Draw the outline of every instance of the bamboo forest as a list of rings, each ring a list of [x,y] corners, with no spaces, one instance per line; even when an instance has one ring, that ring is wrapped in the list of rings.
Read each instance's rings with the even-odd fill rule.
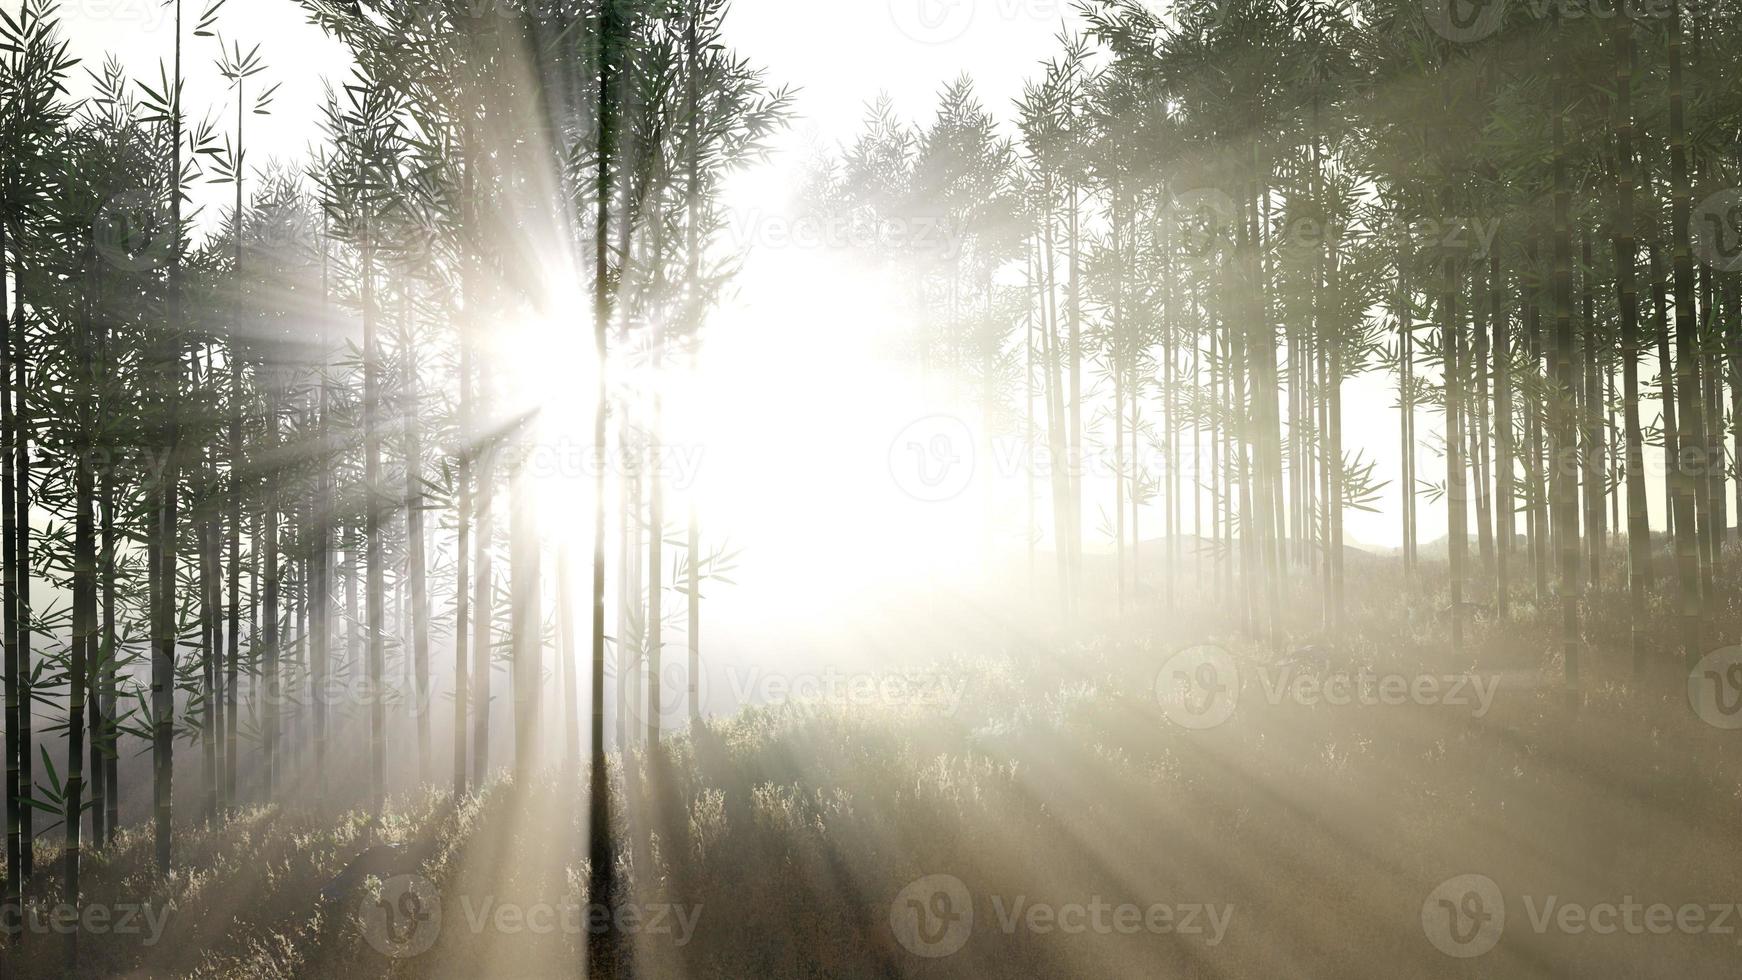
[[[5,857],[0,894],[0,978],[121,978],[1333,978],[1736,977],[1742,957],[1742,62],[1742,3],[1717,0],[0,0],[0,647],[4,647]]]

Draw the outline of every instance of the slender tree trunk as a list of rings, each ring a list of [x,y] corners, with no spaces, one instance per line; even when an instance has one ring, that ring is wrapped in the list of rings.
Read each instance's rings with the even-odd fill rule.
[[[1531,553],[1535,590],[1539,607],[1547,608],[1549,601],[1548,583],[1549,577],[1548,542],[1550,534],[1547,490],[1545,486],[1548,464],[1544,457],[1544,421],[1549,410],[1550,396],[1537,393],[1527,408],[1527,433],[1531,456],[1528,475],[1530,479]],[[1539,247],[1533,241],[1529,249],[1529,263],[1532,269],[1531,299],[1526,313],[1529,351],[1533,387],[1539,392],[1546,392],[1548,385],[1540,383],[1548,378],[1544,365],[1545,354],[1541,326],[1543,301],[1547,292],[1539,263]]]
[[[1464,381],[1462,324],[1457,306],[1460,285],[1455,259],[1447,258],[1443,263],[1440,301],[1441,333],[1445,361],[1446,457],[1446,482],[1448,509],[1448,549],[1450,568],[1450,639],[1453,651],[1463,650],[1465,603],[1464,593],[1466,556],[1468,545],[1466,486],[1462,391]]]
[[[265,700],[262,710],[263,790],[268,801],[277,800],[285,768],[281,753],[284,688],[281,672],[280,598],[282,589],[279,526],[281,520],[277,473],[265,473],[263,526],[264,538],[254,540],[264,562],[264,635],[263,658]],[[265,383],[265,451],[269,457],[277,451],[280,438],[278,384],[275,369],[269,367]]]
[[[318,467],[315,480],[312,531],[313,580],[311,702],[314,730],[314,793],[317,804],[325,803],[329,779],[327,760],[330,722],[328,696],[332,647],[332,573],[335,560],[332,531],[335,514],[332,483],[339,457],[334,447],[331,431],[332,396],[330,383],[331,363],[330,255],[328,229],[323,218],[321,245],[321,293],[318,390],[316,394],[315,421]],[[231,601],[234,606],[238,583],[232,557]],[[235,664],[235,640],[232,634],[232,672]],[[233,774],[226,779],[233,784]]]
[[[491,683],[494,664],[494,472],[494,446],[480,445],[475,461],[476,505],[472,601],[473,627],[471,654],[473,673],[470,699],[472,710],[472,781],[475,788],[482,790],[489,772],[490,750]],[[489,418],[490,382],[485,355],[480,351],[475,353],[478,360],[477,399],[474,420],[475,431],[477,417]]]
[[[1603,588],[1603,565],[1606,531],[1605,497],[1607,460],[1603,429],[1602,357],[1604,344],[1599,334],[1595,311],[1594,258],[1589,227],[1583,230],[1581,248],[1581,282],[1584,331],[1581,344],[1583,375],[1582,456],[1585,497],[1586,547],[1590,569],[1589,580],[1592,589],[1600,594]]]
[[[1114,181],[1110,231],[1115,268],[1111,313],[1111,330],[1109,368],[1113,383],[1115,475],[1114,480],[1115,503],[1116,581],[1117,607],[1119,615],[1123,618],[1126,604],[1125,453],[1125,403],[1124,366],[1122,356],[1122,309],[1123,267],[1119,257],[1122,229],[1118,185]]]
[[[542,655],[542,619],[540,615],[540,581],[539,548],[533,516],[530,480],[526,462],[523,458],[516,463],[510,478],[510,497],[513,503],[510,515],[511,560],[510,575],[513,656],[511,681],[514,695],[514,765],[519,787],[525,787],[537,769],[539,754]]]
[[[1674,364],[1671,352],[1672,332],[1668,308],[1668,275],[1663,266],[1661,243],[1653,240],[1648,247],[1653,309],[1653,322],[1659,375],[1658,380],[1661,407],[1665,465],[1664,483],[1667,525],[1673,540],[1677,491],[1675,485],[1679,461],[1680,438]]]
[[[1413,313],[1408,290],[1405,284],[1406,266],[1403,243],[1400,239],[1395,256],[1396,281],[1393,302],[1398,332],[1398,400],[1401,472],[1400,489],[1400,510],[1402,522],[1402,548],[1406,594],[1411,589],[1415,569],[1414,540],[1414,507],[1416,491],[1413,466],[1414,454],[1413,418],[1414,412],[1413,371]]]
[[[1069,253],[1067,301],[1068,305],[1069,423],[1065,462],[1069,492],[1069,511],[1068,538],[1070,543],[1071,603],[1074,610],[1081,604],[1083,585],[1082,539],[1083,497],[1082,491],[1083,441],[1081,377],[1082,359],[1081,250],[1079,190],[1073,179],[1069,185],[1067,220],[1067,233]]]
[[[175,597],[177,556],[177,495],[179,483],[179,390],[181,383],[177,336],[182,327],[181,238],[182,127],[180,101],[182,84],[181,1],[176,0],[174,20],[175,35],[171,101],[169,181],[172,237],[168,276],[168,319],[157,342],[162,349],[155,361],[164,413],[159,444],[161,455],[150,502],[155,522],[148,545],[152,633],[151,698],[154,776],[154,828],[156,869],[161,878],[171,871],[174,683],[177,630]],[[28,513],[21,493],[18,504],[21,515]],[[28,610],[28,603],[21,593],[21,610]]]
[[[14,499],[17,518],[14,559],[16,570],[16,616],[10,623],[16,652],[19,696],[17,719],[20,753],[18,761],[18,791],[20,795],[20,881],[27,884],[34,873],[34,808],[22,802],[34,796],[34,675],[31,663],[32,629],[30,542],[30,437],[33,426],[28,395],[28,326],[25,314],[25,268],[21,258],[15,261],[15,286],[11,360],[15,404],[13,442]]]
[[[611,908],[615,889],[604,737],[605,597],[605,489],[608,392],[607,381],[607,331],[612,318],[613,300],[609,255],[612,166],[616,150],[618,41],[621,28],[618,5],[606,4],[600,16],[599,32],[598,159],[594,190],[594,335],[597,372],[593,427],[595,469],[591,609],[591,753],[588,824],[589,904]],[[589,931],[586,957],[589,976],[609,975],[611,947],[603,931]]]
[[[363,411],[364,473],[363,500],[365,531],[367,685],[370,722],[369,811],[377,829],[383,815],[386,790],[386,712],[384,680],[386,595],[385,564],[381,504],[381,425],[380,352],[375,298],[373,229],[366,229],[360,260],[361,300],[363,328]],[[275,596],[272,591],[276,565],[269,564],[268,606],[269,630],[276,630]],[[268,535],[269,563],[274,563],[274,532],[269,523]],[[268,636],[268,652],[276,648],[276,636]]]
[[[1702,416],[1707,437],[1706,480],[1701,489],[1705,492],[1702,522],[1706,556],[1702,570],[1702,585],[1709,605],[1718,602],[1714,576],[1721,560],[1721,550],[1728,526],[1726,495],[1723,402],[1721,395],[1723,368],[1719,318],[1715,293],[1715,271],[1710,264],[1701,264],[1699,277],[1701,306],[1700,325],[1701,379],[1705,395]]]
[[[102,474],[101,495],[101,535],[103,600],[102,623],[102,714],[105,720],[102,744],[103,754],[101,777],[104,783],[105,831],[104,844],[113,843],[119,826],[119,767],[118,686],[120,647],[117,629],[117,564],[116,491],[114,483],[115,458],[107,458]],[[230,724],[234,725],[234,706],[226,715]]]
[[[1442,345],[1445,365],[1446,437],[1446,497],[1448,504],[1448,550],[1450,571],[1451,645],[1454,652],[1462,652],[1464,641],[1464,585],[1468,546],[1463,391],[1465,381],[1463,327],[1456,303],[1461,290],[1456,257],[1449,255],[1443,261],[1440,304]],[[1450,77],[1442,65],[1441,105],[1450,111]],[[1442,189],[1441,202],[1443,214],[1455,214],[1451,188]]]
[[[1635,232],[1635,192],[1636,182],[1631,94],[1633,70],[1632,25],[1627,19],[1617,17],[1612,28],[1615,49],[1614,74],[1615,93],[1612,116],[1617,161],[1614,209],[1614,243],[1617,299],[1620,317],[1623,379],[1622,405],[1625,430],[1625,465],[1629,568],[1630,646],[1634,676],[1641,676],[1645,668],[1647,593],[1651,580],[1649,511],[1646,496],[1644,443],[1639,406],[1639,300],[1635,283],[1638,247]]]
[[[478,455],[476,430],[473,419],[473,346],[481,299],[477,255],[469,248],[463,257],[462,288],[457,384],[459,389],[458,425],[459,439],[456,464],[458,499],[455,559],[456,563],[454,649],[454,732],[453,773],[455,800],[467,794],[469,773],[468,732],[471,681],[468,656],[484,659],[482,650],[470,650],[472,568],[471,537],[474,508],[473,464]],[[468,125],[465,136],[466,152],[462,207],[467,228],[476,228],[478,206],[477,155],[471,144],[472,130]]]
[[[1052,240],[1052,219],[1050,209],[1042,218],[1044,267],[1043,271],[1046,305],[1043,311],[1043,361],[1046,383],[1048,436],[1054,519],[1054,536],[1061,615],[1068,619],[1073,611],[1070,521],[1070,489],[1068,437],[1064,419],[1064,404],[1056,295],[1057,279]],[[1051,202],[1050,185],[1044,193],[1046,201]]]
[[[82,841],[86,707],[91,654],[95,644],[96,554],[94,503],[95,484],[93,465],[95,418],[92,340],[94,332],[92,306],[96,300],[95,254],[86,254],[83,307],[77,335],[78,366],[74,389],[76,393],[78,437],[74,492],[76,512],[73,564],[72,631],[69,655],[67,738],[67,775],[64,787],[62,820],[65,834],[63,857],[64,899],[75,910],[80,909],[80,869]],[[71,929],[65,935],[65,963],[70,974],[77,969],[79,929]]]
[[[216,823],[221,766],[217,751],[217,734],[223,722],[215,710],[221,693],[217,688],[217,660],[222,650],[221,615],[218,597],[215,535],[222,532],[207,515],[201,518],[196,525],[198,607],[201,627],[200,665],[200,720],[199,731],[202,765],[202,804],[200,812],[203,825],[209,828]],[[216,478],[215,451],[209,447],[201,451],[199,509],[204,510],[214,502],[217,487]],[[194,376],[198,384],[202,372],[195,371]],[[209,357],[208,368],[203,374],[210,380]]]
[[[688,126],[685,233],[686,274],[685,281],[690,309],[691,369],[694,375],[698,365],[704,305],[701,291],[702,207],[702,190],[700,178],[701,134],[701,68],[703,51],[696,11],[692,9],[685,33],[685,95]],[[699,693],[700,671],[700,600],[699,585],[700,541],[699,518],[694,487],[689,492],[686,547],[687,551],[687,694],[688,714],[692,727],[700,725],[701,713]]]
[[[1510,316],[1505,307],[1505,282],[1496,245],[1490,256],[1490,278],[1494,348],[1495,435],[1496,445],[1495,486],[1495,508],[1497,516],[1496,567],[1497,578],[1496,619],[1503,623],[1510,618],[1511,563],[1516,537],[1516,499],[1514,489],[1514,414],[1512,398],[1512,357]]]
[[[1680,443],[1674,473],[1675,551],[1681,594],[1682,643],[1686,667],[1691,670],[1703,656],[1705,607],[1701,586],[1697,516],[1698,488],[1705,478],[1706,456],[1697,361],[1699,352],[1694,306],[1694,273],[1689,237],[1691,198],[1683,87],[1681,0],[1672,0],[1668,43],[1671,189],[1675,318],[1677,342],[1676,381]]]
[[[571,569],[571,556],[569,544],[565,541],[558,544],[557,569],[558,656],[562,667],[562,689],[564,724],[564,757],[566,769],[571,778],[580,771],[580,721],[578,695],[578,649]]]
[[[5,793],[7,849],[7,884],[4,904],[0,906],[0,914],[19,915],[22,880],[20,757],[31,750],[20,738],[19,721],[23,678],[19,670],[16,626],[18,614],[16,543],[17,529],[13,449],[15,425],[11,362],[11,312],[5,301],[9,274],[18,271],[9,262],[8,248],[9,214],[0,214],[0,521],[4,553],[0,557],[0,580],[5,622],[0,638],[4,645],[5,747]],[[0,203],[10,199],[10,193],[0,195]]]
[[[1726,316],[1726,345],[1728,353],[1728,372],[1731,388],[1731,411],[1730,424],[1732,444],[1732,465],[1742,468],[1742,289],[1732,280],[1727,283],[1725,292]],[[1742,470],[1738,470],[1735,487],[1736,536],[1742,540]]]
[[[1476,496],[1479,553],[1485,575],[1493,575],[1495,567],[1494,524],[1494,502],[1490,494],[1490,456],[1491,437],[1489,407],[1490,335],[1498,329],[1497,306],[1491,301],[1495,287],[1491,279],[1488,285],[1489,299],[1486,319],[1479,311],[1483,306],[1475,281],[1477,276],[1472,274],[1472,320],[1473,332],[1472,357],[1468,373],[1474,386],[1469,401],[1473,411],[1467,425],[1469,440],[1474,449],[1471,459]]]
[[[425,506],[420,381],[416,355],[417,347],[408,298],[404,331],[404,379],[406,407],[404,429],[406,464],[406,517],[415,695],[415,715],[420,784],[428,782],[432,776],[433,759],[431,743],[430,623],[424,514]]]
[[[1561,85],[1557,80],[1553,122],[1554,182],[1554,246],[1555,382],[1551,390],[1551,492],[1555,501],[1555,533],[1560,559],[1560,592],[1566,696],[1570,705],[1576,708],[1579,698],[1579,563],[1577,437],[1577,384],[1573,354],[1575,336],[1572,303],[1571,187],[1568,181],[1564,129],[1564,108],[1560,101]]]

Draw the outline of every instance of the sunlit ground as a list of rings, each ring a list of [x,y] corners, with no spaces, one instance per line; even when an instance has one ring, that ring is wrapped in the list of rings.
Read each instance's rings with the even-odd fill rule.
[[[732,976],[1721,976],[1737,950],[1715,909],[1735,901],[1736,759],[1723,733],[1687,716],[1678,691],[1640,698],[1617,684],[1626,658],[1599,642],[1586,706],[1577,719],[1566,713],[1556,674],[1529,664],[1549,626],[1478,627],[1472,656],[1456,661],[1439,644],[1430,588],[1404,593],[1380,562],[1351,569],[1362,642],[1343,656],[1296,655],[1289,675],[1270,652],[1236,638],[1214,596],[1191,591],[1173,612],[1148,602],[1127,625],[1084,640],[1052,629],[997,634],[1008,646],[933,660],[930,681],[867,701],[814,697],[743,713],[669,742],[662,781],[635,750],[614,773],[620,871],[636,926],[612,928],[643,976]],[[219,832],[189,827],[177,844],[196,876],[187,880],[155,944],[101,943],[98,962],[200,976],[556,977],[577,975],[586,929],[583,799],[561,768],[526,783],[507,779],[456,810],[442,789],[396,796],[384,835],[428,854],[414,872],[391,868],[337,899],[318,894],[364,844],[365,820],[303,810],[251,812]],[[1239,667],[1238,702],[1225,719],[1203,725],[1161,696],[1183,640],[1219,645]],[[1330,705],[1287,694],[1289,680],[1346,671],[1415,677],[1472,676],[1475,688],[1402,703]],[[132,830],[92,873],[92,901],[143,896],[150,835]],[[1485,941],[1476,920],[1440,925],[1477,885],[1475,875],[1497,887],[1507,915],[1495,948],[1469,961],[1449,954]],[[868,649],[895,649],[937,611],[889,609]],[[1692,903],[1712,928],[1647,928],[1647,907]],[[1306,600],[1289,612],[1304,627],[1313,614]]]

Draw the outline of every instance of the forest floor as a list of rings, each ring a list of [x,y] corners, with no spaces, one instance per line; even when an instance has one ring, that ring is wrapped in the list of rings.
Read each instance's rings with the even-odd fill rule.
[[[1556,616],[1540,613],[1522,590],[1506,624],[1478,606],[1465,654],[1445,643],[1446,611],[1432,580],[1406,591],[1393,561],[1351,562],[1349,638],[1338,645],[1313,635],[1317,606],[1304,585],[1288,611],[1296,641],[1285,655],[1240,637],[1217,596],[1182,597],[1171,615],[1155,600],[1128,612],[1123,626],[967,654],[936,666],[963,686],[960,701],[921,697],[759,706],[668,741],[654,781],[642,753],[612,763],[620,873],[628,891],[610,911],[585,908],[584,777],[505,778],[456,807],[444,789],[395,800],[380,837],[432,845],[429,859],[334,897],[321,892],[367,843],[366,818],[274,808],[247,810],[222,828],[179,827],[173,881],[153,883],[149,828],[133,827],[87,860],[85,905],[108,919],[81,929],[79,976],[254,978],[520,978],[577,976],[589,928],[611,937],[628,976],[764,978],[1009,977],[1732,977],[1742,951],[1742,734],[1704,723],[1690,709],[1667,618],[1650,631],[1653,679],[1631,683],[1625,595],[1602,593],[1586,604],[1583,703],[1573,712],[1562,688]],[[1187,713],[1165,695],[1180,651],[1205,643],[1238,665],[1238,696],[1224,717]],[[62,938],[42,919],[6,952],[10,977],[61,977]],[[1737,601],[1726,598],[1713,635],[1737,636]],[[45,874],[38,910],[59,901]],[[1340,677],[1368,696],[1339,699]]]

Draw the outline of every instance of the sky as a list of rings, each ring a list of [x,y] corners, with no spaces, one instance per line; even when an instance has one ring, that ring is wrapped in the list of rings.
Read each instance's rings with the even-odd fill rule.
[[[887,93],[902,117],[923,123],[943,86],[961,75],[971,76],[986,107],[1005,120],[1022,87],[1058,49],[1057,35],[1076,19],[1067,2],[1042,0],[737,0],[726,21],[729,43],[767,69],[769,81],[798,89],[795,125],[779,140],[773,160],[733,180],[729,198],[751,251],[737,294],[718,318],[715,361],[732,380],[738,413],[724,416],[733,431],[779,429],[808,452],[771,451],[766,443],[737,447],[743,453],[780,454],[740,473],[759,473],[758,489],[820,485],[861,490],[870,460],[842,458],[841,445],[854,438],[876,449],[875,465],[884,466],[883,446],[934,407],[894,368],[876,361],[877,340],[888,328],[892,303],[832,254],[800,254],[776,233],[803,162],[819,147],[832,148],[852,138],[873,98]],[[344,48],[310,25],[292,0],[229,0],[218,21],[223,40],[260,48],[268,68],[261,81],[281,84],[271,118],[251,122],[252,166],[300,159],[318,135],[317,107],[326,83],[342,81],[349,68]],[[62,12],[73,52],[93,68],[113,53],[135,77],[154,78],[172,48],[171,8],[158,0],[68,0]],[[1346,387],[1347,445],[1366,447],[1384,479],[1395,479],[1398,431],[1387,380],[1375,373]],[[190,111],[226,118],[227,93],[214,67],[217,39],[189,38],[186,54]],[[1399,539],[1395,483],[1386,489],[1381,512],[1349,514],[1350,543],[1392,547]],[[808,416],[790,410],[806,396],[810,396],[884,406],[882,417]],[[935,541],[934,520],[958,529],[961,522],[935,508],[878,523],[878,536],[904,521]],[[791,507],[770,506],[761,516],[764,533],[793,535]],[[1423,501],[1424,539],[1443,534],[1443,511]],[[227,189],[208,186],[195,195],[215,217]],[[828,363],[857,365],[851,373],[817,370]],[[1431,472],[1438,462],[1424,453],[1422,471]],[[843,468],[829,471],[823,458],[835,458]],[[1424,414],[1424,433],[1438,421]]]
[[[801,88],[799,134],[833,140],[849,137],[868,101],[886,91],[907,116],[926,113],[933,95],[949,80],[966,73],[975,79],[988,105],[999,111],[1010,105],[1035,64],[1053,55],[1055,36],[1072,14],[1059,0],[737,0],[728,16],[727,36],[735,47],[769,69],[769,79]],[[342,46],[321,35],[292,0],[229,0],[220,13],[219,28],[225,39],[248,47],[258,42],[271,69],[267,76],[283,85],[271,131],[259,133],[263,155],[285,157],[299,153],[313,134],[323,82],[342,80],[348,63]],[[160,0],[65,0],[62,15],[74,53],[94,68],[111,52],[136,76],[156,78],[158,60],[170,58],[173,7]],[[186,46],[189,106],[220,104],[222,83],[210,66],[216,55],[216,39],[190,38]],[[189,0],[184,17],[190,26],[201,0]]]

